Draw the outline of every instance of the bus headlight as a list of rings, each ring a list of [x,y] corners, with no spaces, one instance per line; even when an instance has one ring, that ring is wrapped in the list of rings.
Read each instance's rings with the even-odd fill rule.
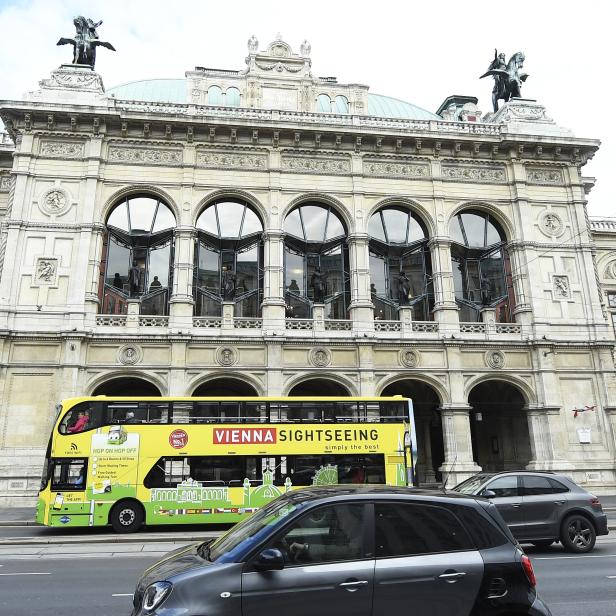
[[[143,609],[147,611],[153,610],[160,605],[172,589],[172,583],[164,581],[160,581],[152,584],[146,588],[143,597]]]

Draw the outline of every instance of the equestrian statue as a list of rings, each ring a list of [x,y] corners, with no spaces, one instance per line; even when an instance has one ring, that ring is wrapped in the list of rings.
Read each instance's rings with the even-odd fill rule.
[[[495,48],[494,58],[487,71],[480,78],[492,76],[495,82],[492,94],[492,99],[494,112],[498,111],[498,99],[508,102],[513,97],[521,97],[521,87],[523,82],[527,79],[528,75],[519,71],[523,66],[525,55],[521,52],[514,53],[506,64],[505,61],[505,53],[499,54]]]
[[[99,40],[96,28],[102,24],[102,21],[95,22],[82,16],[74,17],[73,22],[76,28],[76,33],[75,38],[60,38],[57,45],[62,45],[69,44],[73,45],[74,53],[73,64],[90,66],[93,70],[96,58],[96,46],[102,46],[115,52],[115,48],[110,43]]]

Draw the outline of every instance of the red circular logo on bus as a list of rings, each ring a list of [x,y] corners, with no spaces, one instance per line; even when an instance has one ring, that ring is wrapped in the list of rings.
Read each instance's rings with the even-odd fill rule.
[[[178,429],[172,432],[169,437],[169,443],[173,448],[180,449],[186,446],[188,442],[188,434],[184,430]]]

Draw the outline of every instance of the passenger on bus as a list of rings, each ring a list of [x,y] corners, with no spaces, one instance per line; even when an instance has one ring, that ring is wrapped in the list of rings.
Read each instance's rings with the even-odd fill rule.
[[[78,413],[78,417],[75,423],[67,428],[67,432],[71,433],[75,433],[83,431],[86,427],[89,421],[89,414],[85,411],[81,411]]]

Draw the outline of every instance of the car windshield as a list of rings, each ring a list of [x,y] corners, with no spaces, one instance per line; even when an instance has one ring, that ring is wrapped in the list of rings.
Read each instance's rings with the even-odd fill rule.
[[[477,490],[487,481],[491,478],[492,475],[484,474],[478,474],[464,481],[452,488],[455,491],[465,494],[476,494]]]
[[[221,562],[234,562],[238,554],[242,554],[269,534],[273,527],[279,524],[292,513],[302,506],[291,502],[285,498],[276,500],[235,526],[210,545],[208,552],[209,560]]]

